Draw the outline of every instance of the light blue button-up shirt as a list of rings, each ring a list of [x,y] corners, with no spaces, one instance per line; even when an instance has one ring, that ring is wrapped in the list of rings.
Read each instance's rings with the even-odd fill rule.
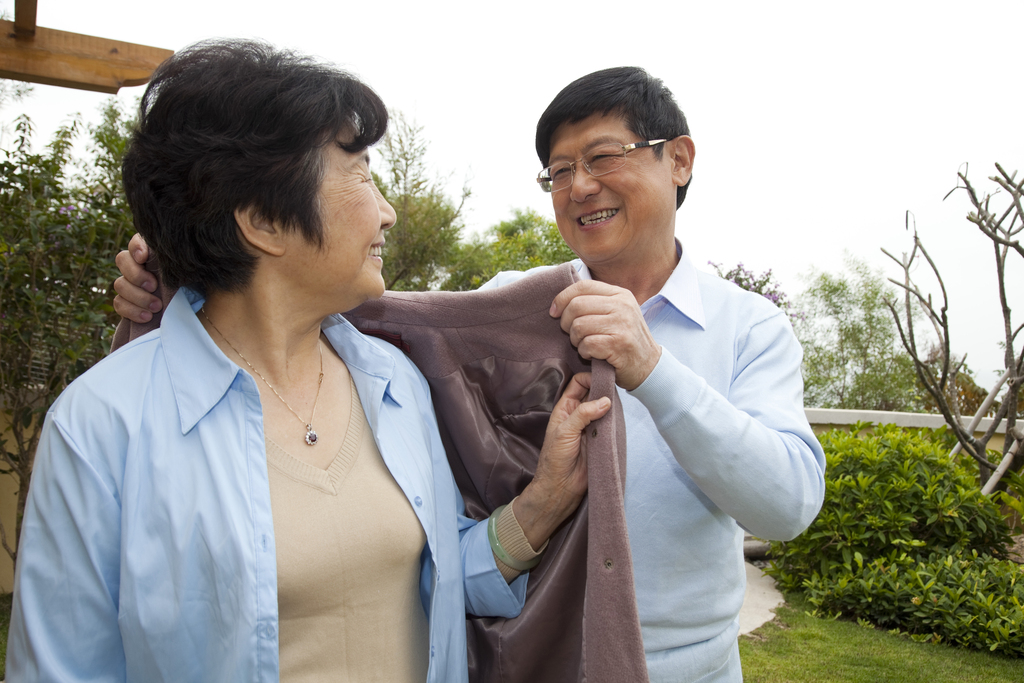
[[[229,360],[206,334],[194,313],[203,301],[184,288],[169,303],[160,329],[135,341],[93,367],[66,390],[48,412],[38,450],[22,530],[8,647],[7,678],[13,681],[270,682],[279,680],[276,556],[260,398],[253,377]],[[466,518],[440,440],[426,382],[403,354],[389,344],[363,336],[339,316],[324,322],[323,331],[348,366],[383,460],[409,501],[426,535],[420,586],[430,628],[429,682],[467,681],[465,613],[514,617],[525,599],[526,576],[508,586],[495,567],[484,524]]]
[[[697,271],[677,244],[680,261],[659,293],[640,306],[653,338],[663,347],[660,362],[645,382],[630,393],[620,389],[627,434],[625,507],[643,641],[651,683],[738,683],[742,679],[737,651],[738,615],[746,589],[742,549],[743,527],[761,538],[787,540],[799,534],[815,517],[824,497],[824,456],[803,412],[800,348],[785,314],[767,300],[712,275]],[[524,273],[505,272],[484,287],[499,286],[522,278]],[[572,263],[583,279],[591,279],[587,267],[579,259]]]

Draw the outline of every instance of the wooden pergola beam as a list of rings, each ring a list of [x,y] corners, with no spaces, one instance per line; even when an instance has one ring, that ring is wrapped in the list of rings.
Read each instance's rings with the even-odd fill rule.
[[[17,37],[24,39],[31,39],[35,34],[36,29],[37,7],[37,0],[16,0],[15,9],[15,33]]]
[[[121,88],[146,84],[156,66],[174,53],[170,50],[39,27],[35,25],[37,0],[17,0],[15,21],[0,21],[0,77],[36,83],[114,94]]]

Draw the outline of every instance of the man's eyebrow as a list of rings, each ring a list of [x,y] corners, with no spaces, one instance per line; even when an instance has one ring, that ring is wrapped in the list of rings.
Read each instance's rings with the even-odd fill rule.
[[[623,144],[617,135],[607,134],[598,137],[588,143],[583,149],[584,154],[591,151],[595,148],[602,145],[611,143],[618,144]],[[556,160],[568,159],[569,155],[563,154],[561,155],[552,155],[549,160],[549,162]]]

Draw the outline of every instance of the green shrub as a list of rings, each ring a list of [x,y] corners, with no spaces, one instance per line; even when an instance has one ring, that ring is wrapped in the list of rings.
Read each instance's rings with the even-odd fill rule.
[[[803,534],[792,541],[771,543],[772,565],[768,571],[785,591],[799,590],[814,573],[826,578],[851,573],[857,553],[867,561],[888,556],[896,549],[918,562],[935,553],[948,554],[956,548],[1004,558],[1011,534],[995,503],[980,492],[975,476],[958,457],[949,457],[950,446],[944,430],[906,430],[890,425],[875,427],[872,433],[857,434],[871,426],[857,423],[850,431],[835,429],[818,437],[826,454],[825,501],[817,518]]]
[[[1024,568],[1005,559],[1011,533],[995,501],[981,494],[970,464],[948,454],[952,443],[944,430],[905,430],[891,425],[875,427],[859,423],[849,430],[833,430],[819,437],[826,454],[826,494],[821,514],[801,536],[789,542],[772,542],[772,564],[765,572],[774,577],[784,591],[803,591],[813,605],[829,614],[841,614],[908,632],[911,636],[1024,657]]]
[[[915,561],[906,553],[894,551],[889,557],[855,562],[854,570],[833,582],[815,573],[805,584],[804,589],[809,602],[824,613],[848,615],[868,620],[880,626],[906,632],[919,639],[978,649],[986,649],[1017,657],[1024,657],[1024,566],[972,551],[959,555],[933,553],[924,561]]]
[[[1007,470],[1003,476],[1001,483],[1006,485],[1006,491],[994,491],[993,498],[1003,505],[1007,513],[1011,518],[1012,534],[1024,534],[1024,476]]]

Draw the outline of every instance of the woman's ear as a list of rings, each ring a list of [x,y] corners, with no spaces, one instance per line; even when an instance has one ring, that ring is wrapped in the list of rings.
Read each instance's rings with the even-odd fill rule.
[[[278,224],[264,217],[253,207],[235,209],[234,217],[240,233],[244,241],[254,250],[272,256],[282,256],[286,250],[285,233]]]
[[[695,146],[691,137],[685,135],[676,137],[668,143],[668,148],[673,164],[672,173],[675,184],[680,187],[686,185],[691,178],[695,153]]]

